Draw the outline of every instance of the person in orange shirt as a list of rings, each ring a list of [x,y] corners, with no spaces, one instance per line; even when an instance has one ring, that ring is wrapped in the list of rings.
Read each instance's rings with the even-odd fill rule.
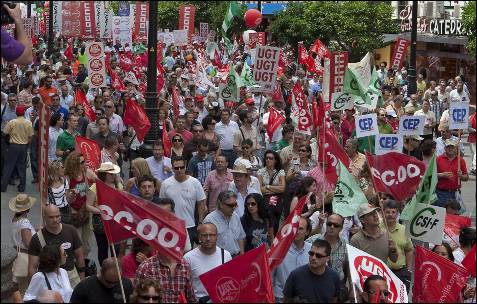
[[[57,96],[58,94],[58,90],[54,87],[52,85],[52,81],[53,81],[52,77],[48,75],[44,77],[43,87],[42,85],[39,89],[39,93],[41,97],[43,103],[47,105],[51,105],[52,101],[52,96],[56,94]]]

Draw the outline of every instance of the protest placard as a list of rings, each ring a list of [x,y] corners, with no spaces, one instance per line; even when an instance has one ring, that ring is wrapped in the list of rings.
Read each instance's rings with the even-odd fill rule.
[[[445,215],[446,211],[444,208],[426,204],[417,203],[414,208],[414,214],[411,219],[412,220],[406,222],[406,235],[413,239],[440,245],[442,242],[445,220]]]
[[[280,48],[274,47],[262,46],[258,46],[257,49],[254,64],[253,74],[255,82],[261,87],[255,91],[266,93],[273,93],[275,87],[276,75],[278,67],[278,63],[280,55]]]
[[[399,129],[398,134],[404,136],[419,135],[423,134],[426,116],[401,116],[399,122]]]
[[[173,32],[174,44],[178,46],[182,46],[187,45],[188,41],[188,31],[186,30],[174,30]]]
[[[373,135],[377,135],[379,132],[377,121],[377,115],[376,113],[373,113],[369,114],[363,115],[356,117],[355,121],[356,129],[356,137],[359,138]]]
[[[397,134],[378,134],[375,138],[375,154],[378,155],[382,155],[391,152],[397,152],[401,153],[403,148],[403,139],[401,135]]]
[[[449,128],[452,130],[463,129],[467,130],[468,128],[469,114],[469,103],[467,102],[452,102],[450,103],[449,114]]]

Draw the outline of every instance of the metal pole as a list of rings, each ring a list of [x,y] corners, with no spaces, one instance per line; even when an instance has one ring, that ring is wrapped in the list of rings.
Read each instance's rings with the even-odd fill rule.
[[[159,138],[159,128],[158,111],[159,113],[158,103],[157,80],[157,68],[156,64],[157,58],[157,25],[158,1],[149,1],[149,18],[148,41],[148,46],[147,50],[148,54],[147,85],[147,89],[145,98],[146,102],[145,109],[146,113],[151,124],[151,126],[144,140],[144,144],[140,148],[140,155],[145,158],[152,155],[152,143]]]
[[[408,76],[408,88],[407,92],[408,96],[417,92],[416,73],[416,56],[417,34],[417,5],[418,7],[417,1],[413,1],[412,8],[412,13],[411,44],[411,50],[409,67]]]
[[[262,12],[262,1],[258,0],[260,1],[256,1],[258,2],[257,6],[257,10],[261,12]]]
[[[47,57],[51,56],[54,47],[54,43],[53,38],[54,40],[53,23],[53,1],[50,0],[49,3],[49,20],[48,43],[48,55]]]
[[[27,1],[27,18],[30,18],[31,16],[31,3],[32,5],[31,1]]]

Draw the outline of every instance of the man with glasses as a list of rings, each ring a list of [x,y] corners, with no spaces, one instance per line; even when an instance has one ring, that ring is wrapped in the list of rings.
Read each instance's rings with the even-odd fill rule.
[[[119,135],[116,133],[110,130],[110,122],[108,118],[104,116],[100,116],[97,120],[98,133],[91,137],[91,139],[97,142],[101,150],[102,149],[103,149],[105,145],[107,139],[112,138],[119,140]]]
[[[246,235],[238,215],[234,211],[237,207],[237,195],[231,191],[222,191],[217,198],[217,209],[206,216],[203,223],[212,223],[216,226],[218,234],[217,239],[217,244],[219,247],[229,251],[233,258],[244,253]]]
[[[206,196],[201,184],[197,179],[186,174],[186,159],[180,155],[172,158],[171,162],[174,175],[168,178],[162,183],[159,196],[162,198],[168,198],[174,200],[176,207],[176,216],[184,220],[188,231],[191,242],[196,242],[197,232],[197,225],[202,223],[206,213]],[[196,223],[195,212],[197,208],[198,220]]]
[[[183,153],[182,154],[186,159],[189,162],[194,155],[197,154],[198,150],[198,144],[204,140],[205,140],[205,135],[203,126],[199,124],[192,126],[192,140],[186,143],[184,143]]]
[[[98,134],[99,130],[99,126],[98,125],[99,119],[103,117],[104,115],[104,109],[100,108],[98,108],[95,110],[96,120],[94,121],[89,123],[86,129],[86,137],[91,139],[94,135]]]
[[[388,290],[387,282],[385,278],[379,275],[370,275],[365,281],[363,285],[363,292],[361,295],[362,303],[391,303],[387,300],[390,293]]]
[[[283,290],[286,280],[291,272],[297,268],[308,263],[308,253],[312,247],[311,242],[305,242],[305,239],[310,235],[312,227],[311,221],[307,218],[299,217],[298,229],[294,239],[282,263],[278,265],[276,269],[273,273],[273,284],[275,299],[278,303],[283,302]]]
[[[172,167],[170,158],[164,156],[164,150],[162,141],[156,140],[153,144],[153,156],[146,158],[146,162],[147,162],[152,174],[155,178],[161,182],[172,176],[171,166]]]
[[[58,95],[58,90],[54,87],[52,86],[53,82],[53,80],[51,76],[48,75],[44,77],[44,85],[39,88],[39,93],[43,103],[47,105],[51,105],[53,95]]]
[[[210,299],[207,292],[199,278],[199,276],[231,260],[232,258],[231,254],[226,250],[217,246],[217,237],[218,233],[217,228],[213,223],[206,223],[198,226],[198,232],[199,246],[191,251],[190,251],[184,255],[184,259],[190,264],[191,270],[192,287],[193,287],[195,296],[199,303],[205,303]]]
[[[330,259],[331,247],[327,241],[318,239],[314,241],[311,248],[308,252],[309,256],[309,263],[299,267],[292,271],[288,277],[283,291],[285,303],[295,302],[296,303],[302,302],[315,303],[336,303],[340,293],[340,282],[338,273],[327,265]]]
[[[179,115],[175,122],[175,127],[174,129],[169,131],[167,135],[171,138],[177,134],[181,135],[184,141],[184,144],[186,144],[193,139],[193,135],[190,131],[185,128],[186,117],[182,115]]]
[[[66,130],[58,136],[56,147],[56,156],[61,157],[64,162],[71,151],[75,151],[75,138],[79,135],[76,131],[78,123],[79,117],[74,114],[69,116],[68,122],[68,126]]]

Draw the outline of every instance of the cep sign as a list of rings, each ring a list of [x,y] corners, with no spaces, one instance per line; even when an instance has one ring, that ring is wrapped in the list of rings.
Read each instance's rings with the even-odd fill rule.
[[[451,102],[450,104],[449,115],[449,127],[451,130],[462,129],[468,129],[469,115],[469,103],[467,102]]]
[[[402,136],[398,134],[378,134],[375,138],[375,154],[378,155],[382,155],[391,152],[396,152],[401,153],[403,148],[403,143]]]
[[[357,138],[380,134],[379,133],[379,131],[377,121],[377,114],[375,113],[370,113],[372,114],[368,114],[359,116],[355,119],[356,129],[356,134]]]
[[[401,116],[399,123],[399,134],[404,136],[415,135],[419,135],[423,134],[424,127],[425,121],[426,116]]]
[[[414,212],[414,216],[406,224],[406,234],[413,239],[440,245],[442,242],[445,220],[445,216],[446,212],[444,208],[431,205],[418,203],[415,207]]]

